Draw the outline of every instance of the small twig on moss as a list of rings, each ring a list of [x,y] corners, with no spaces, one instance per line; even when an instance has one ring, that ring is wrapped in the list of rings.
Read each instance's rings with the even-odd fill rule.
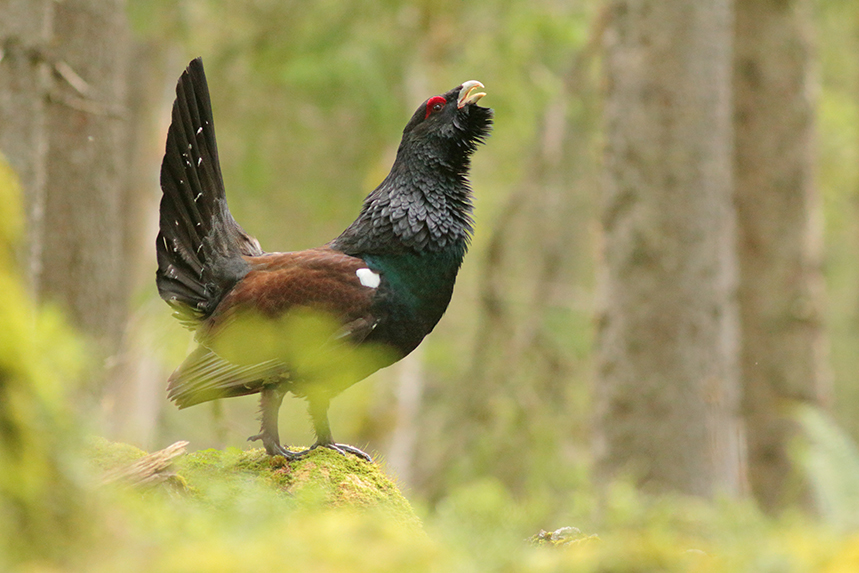
[[[113,470],[105,474],[101,480],[102,485],[120,482],[125,484],[137,486],[144,485],[154,485],[165,481],[175,476],[173,472],[167,471],[175,458],[185,453],[185,447],[190,442],[184,441],[179,441],[163,449],[152,453],[131,464]]]
[[[599,537],[596,534],[588,535],[583,534],[578,528],[572,527],[563,527],[551,532],[543,530],[529,538],[529,542],[535,546],[541,546],[564,547],[581,544],[592,541],[598,541]]]

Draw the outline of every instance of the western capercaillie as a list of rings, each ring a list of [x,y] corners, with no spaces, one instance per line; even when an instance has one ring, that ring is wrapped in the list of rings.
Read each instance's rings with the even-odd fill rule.
[[[338,237],[322,247],[296,252],[267,252],[235,222],[228,208],[219,164],[210,99],[201,59],[193,60],[178,82],[161,174],[160,231],[156,242],[158,269],[155,277],[160,294],[184,324],[195,331],[199,345],[170,376],[167,395],[181,408],[214,399],[261,392],[261,431],[257,436],[269,454],[295,459],[320,446],[370,459],[362,450],[332,441],[327,414],[330,399],[345,388],[410,353],[435,326],[447,308],[472,232],[472,195],[467,178],[471,155],[491,130],[493,111],[476,105],[483,96],[481,83],[472,80],[422,103],[407,124],[391,172],[365,200],[358,218]],[[317,440],[308,450],[293,453],[280,444],[277,421],[279,406],[287,392],[307,398]],[[353,349],[374,348],[372,359],[356,358]]]

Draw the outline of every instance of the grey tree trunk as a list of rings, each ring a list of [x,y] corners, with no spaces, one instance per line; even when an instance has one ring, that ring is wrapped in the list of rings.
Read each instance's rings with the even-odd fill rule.
[[[600,474],[611,477],[629,472],[645,490],[709,496],[737,492],[741,483],[739,434],[736,421],[738,396],[735,228],[732,204],[731,45],[731,2],[727,0],[616,0],[612,5],[612,18],[605,41],[606,104],[605,196],[602,217],[604,240],[597,339],[597,455]]]
[[[814,183],[814,78],[809,37],[812,26],[811,5],[807,0],[779,2],[748,0],[736,4],[734,72],[736,149],[735,162],[740,267],[739,300],[743,343],[741,366],[744,393],[743,412],[748,444],[748,471],[752,491],[763,509],[773,512],[800,501],[808,507],[811,499],[791,464],[787,449],[798,428],[789,416],[792,403],[821,404],[828,389],[824,366],[820,207]]]
[[[0,0],[0,47],[2,54],[0,61],[0,149],[17,173],[26,192],[25,204],[28,225],[26,251],[21,258],[26,261],[26,273],[29,285],[36,285],[41,272],[42,233],[47,183],[48,132],[47,127],[47,96],[51,83],[51,69],[45,57],[45,51],[52,37],[54,4],[53,0]]]
[[[130,41],[124,0],[0,0],[0,148],[20,176],[25,194],[27,218],[27,242],[22,257],[30,291],[39,302],[55,301],[81,330],[92,337],[99,360],[113,359],[120,343],[127,309],[129,266],[123,252],[128,224],[138,217],[124,209],[128,191],[129,124],[126,104]],[[97,394],[108,376],[95,374],[92,389]]]
[[[129,34],[122,0],[69,0],[55,5],[53,45],[58,47],[51,57],[60,80],[54,83],[50,93],[47,122],[49,142],[48,159],[48,191],[46,196],[42,258],[43,267],[39,288],[39,296],[60,302],[77,325],[97,339],[105,350],[114,350],[120,338],[127,297],[124,282],[122,202],[127,182],[125,178],[127,139],[126,104]]]

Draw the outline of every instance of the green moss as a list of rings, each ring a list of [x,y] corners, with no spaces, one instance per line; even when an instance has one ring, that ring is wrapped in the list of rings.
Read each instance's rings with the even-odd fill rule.
[[[177,462],[178,471],[186,480],[190,487],[206,498],[204,482],[210,480],[234,479],[240,482],[255,481],[262,482],[278,494],[287,496],[298,505],[322,505],[333,507],[380,509],[406,523],[418,526],[420,521],[393,481],[385,475],[377,464],[367,462],[326,449],[320,448],[301,460],[289,461],[280,456],[270,457],[261,449],[242,451],[237,449],[219,450],[206,450],[190,453]]]
[[[420,521],[393,481],[383,473],[379,465],[322,448],[313,451],[304,459],[289,462],[280,456],[270,457],[261,448],[245,451],[230,447],[226,450],[207,449],[186,454],[175,460],[173,469],[189,497],[208,506],[222,506],[241,499],[254,498],[270,498],[270,502],[292,511],[314,508],[339,508],[380,511],[403,525],[420,529]],[[102,438],[93,438],[87,449],[93,466],[102,471],[109,471],[133,463],[147,453],[130,445],[111,442]]]
[[[452,493],[428,519],[426,535],[408,504],[378,466],[322,449],[295,463],[267,456],[260,450],[203,450],[178,457],[171,468],[187,480],[190,489],[176,488],[166,481],[145,487],[104,487],[95,479],[91,488],[78,491],[83,502],[74,510],[72,522],[93,529],[91,536],[59,531],[48,538],[50,544],[64,543],[64,557],[58,570],[93,573],[299,571],[382,573],[453,571],[581,572],[662,571],[666,572],[807,571],[859,571],[859,539],[853,534],[841,535],[798,514],[774,521],[747,505],[726,502],[715,504],[688,498],[650,498],[617,484],[607,490],[599,537],[568,527],[538,533],[528,541],[526,531],[534,531],[528,500],[515,499],[496,480],[486,479]],[[141,458],[143,451],[97,438],[87,447],[93,466],[114,471]],[[0,553],[0,570],[21,573],[45,569],[34,559],[24,567],[4,567]],[[9,532],[10,539],[20,540],[19,532]],[[584,526],[594,528],[595,524],[584,519]]]
[[[93,436],[87,440],[85,448],[85,454],[93,466],[99,470],[104,471],[108,471],[117,469],[135,462],[145,456],[146,452],[134,446],[128,444],[113,442],[101,437]]]

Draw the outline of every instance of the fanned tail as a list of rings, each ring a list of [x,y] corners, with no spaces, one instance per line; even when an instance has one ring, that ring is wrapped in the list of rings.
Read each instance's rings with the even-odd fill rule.
[[[248,266],[242,256],[263,254],[259,244],[242,229],[229,213],[219,162],[209,93],[201,59],[197,58],[190,63],[178,82],[161,174],[162,198],[160,208],[160,230],[156,243],[158,267],[156,281],[161,297],[173,307],[176,315],[186,326],[193,327],[210,315],[222,298],[248,271]]]

